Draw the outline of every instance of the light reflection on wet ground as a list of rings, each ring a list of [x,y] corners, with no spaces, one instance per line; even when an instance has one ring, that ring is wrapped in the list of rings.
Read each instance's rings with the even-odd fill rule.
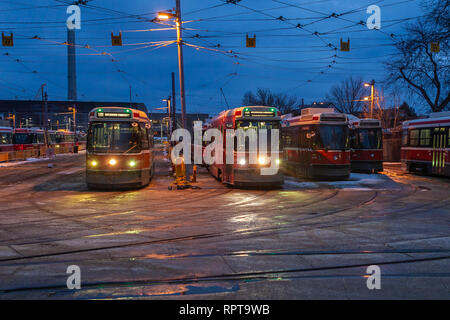
[[[85,189],[83,172],[60,174],[85,161],[81,156],[59,160],[51,171],[45,164],[33,164],[33,170],[23,172],[21,183],[14,186],[15,176],[7,173],[0,178],[0,185],[13,184],[4,190],[0,211],[0,290],[4,290],[1,298],[37,297],[42,298],[116,299],[139,298],[267,298],[398,298],[449,297],[450,215],[449,181],[445,179],[394,174],[372,175],[353,175],[349,181],[331,182],[304,181],[288,178],[282,190],[250,190],[232,189],[220,184],[201,169],[199,176],[199,190],[166,190],[172,179],[165,175],[166,168],[161,166],[157,175],[148,187],[130,191],[90,192]],[[383,292],[369,292],[365,286],[366,265],[381,264],[385,279]],[[65,289],[66,267],[75,263],[82,269],[84,288],[76,293]],[[414,285],[423,289],[416,291],[410,289]],[[13,168],[1,168],[10,172]]]

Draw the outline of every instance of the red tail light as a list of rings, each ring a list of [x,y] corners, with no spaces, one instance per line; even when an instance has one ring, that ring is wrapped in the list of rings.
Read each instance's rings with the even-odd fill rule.
[[[235,116],[241,116],[242,115],[242,111],[240,110],[239,110],[235,112]]]

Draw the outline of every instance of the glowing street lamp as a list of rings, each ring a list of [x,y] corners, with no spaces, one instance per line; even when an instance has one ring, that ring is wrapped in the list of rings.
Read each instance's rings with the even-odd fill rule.
[[[364,83],[364,86],[367,87],[371,87],[371,94],[370,99],[371,103],[370,110],[370,118],[373,118],[374,100],[374,90],[375,80],[373,80],[369,83]],[[365,101],[369,101],[369,97],[365,97],[364,99]]]
[[[169,12],[158,12],[157,19],[162,20],[166,20],[170,19],[175,18],[175,15]]]
[[[176,0],[176,8],[174,13],[170,12],[163,11],[158,13],[156,19],[161,20],[167,20],[172,19],[174,20],[177,33],[178,59],[179,72],[180,84],[180,97],[182,120],[183,128],[185,129],[187,128],[186,105],[185,96],[184,73],[183,49],[182,28],[181,8],[180,4],[180,0]]]

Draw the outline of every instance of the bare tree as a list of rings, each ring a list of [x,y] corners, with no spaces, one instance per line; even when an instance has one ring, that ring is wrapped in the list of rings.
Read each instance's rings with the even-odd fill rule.
[[[297,97],[290,97],[285,94],[281,93],[274,94],[268,89],[262,88],[258,88],[256,94],[250,91],[246,92],[242,100],[242,104],[248,106],[256,105],[265,106],[272,106],[277,108],[284,114],[288,113],[296,107],[297,101]]]
[[[356,115],[362,112],[364,105],[363,98],[366,94],[363,82],[361,78],[357,78],[349,77],[341,82],[339,85],[332,86],[331,92],[326,97],[327,100],[332,102],[335,106],[335,107],[339,112],[344,113]]]
[[[437,112],[445,110],[450,101],[450,93],[449,86],[450,80],[448,55],[449,56],[450,21],[449,8],[450,0],[429,0],[423,2],[423,6],[427,13],[424,17],[420,19],[414,24],[410,24],[406,27],[407,35],[396,43],[395,47],[398,52],[397,58],[389,60],[386,64],[387,69],[390,73],[387,80],[391,84],[399,84],[406,87],[423,99],[433,112]],[[431,52],[431,43],[439,42],[440,46],[440,53],[435,53]]]

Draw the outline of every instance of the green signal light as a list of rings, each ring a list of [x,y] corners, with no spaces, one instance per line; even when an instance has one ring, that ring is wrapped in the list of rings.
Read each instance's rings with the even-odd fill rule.
[[[101,109],[97,109],[97,112],[102,112],[104,111],[100,108]]]
[[[131,113],[131,110],[129,109],[125,109],[126,114],[127,113]]]

